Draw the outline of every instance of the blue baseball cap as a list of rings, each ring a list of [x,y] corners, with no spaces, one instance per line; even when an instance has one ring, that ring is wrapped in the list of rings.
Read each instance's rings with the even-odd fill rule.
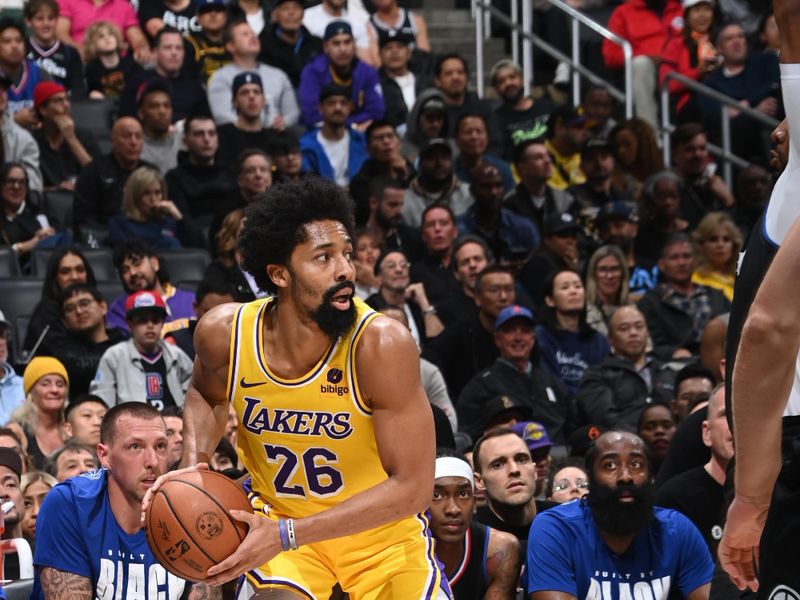
[[[511,305],[501,310],[495,322],[495,331],[499,330],[504,324],[513,319],[518,318],[522,318],[528,320],[533,325],[535,325],[535,320],[532,312],[528,309],[519,305]]]
[[[609,219],[616,218],[621,218],[636,224],[639,220],[638,210],[635,202],[619,201],[606,202],[599,210],[595,221],[600,224]]]
[[[549,438],[545,428],[541,423],[533,421],[515,423],[510,428],[522,437],[531,452],[540,448],[547,447],[552,447],[552,443]]]

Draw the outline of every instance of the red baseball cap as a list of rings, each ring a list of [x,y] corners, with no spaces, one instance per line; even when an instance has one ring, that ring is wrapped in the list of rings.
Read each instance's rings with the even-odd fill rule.
[[[139,310],[153,310],[162,313],[165,317],[167,312],[165,303],[159,294],[155,292],[147,290],[140,290],[128,296],[125,304],[126,314],[126,318],[131,318],[132,314]]]
[[[34,108],[37,110],[54,95],[66,92],[66,89],[60,84],[50,81],[45,81],[37,84],[33,92]]]

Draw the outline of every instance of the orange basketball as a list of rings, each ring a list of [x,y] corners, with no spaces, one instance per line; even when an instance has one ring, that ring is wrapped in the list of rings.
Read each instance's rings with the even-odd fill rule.
[[[186,580],[201,581],[206,578],[207,569],[231,555],[246,536],[248,529],[247,525],[233,519],[228,511],[232,509],[254,512],[242,488],[225,476],[211,471],[198,471],[184,474],[166,482],[155,493],[145,515],[145,525],[148,544],[155,557],[167,571]]]

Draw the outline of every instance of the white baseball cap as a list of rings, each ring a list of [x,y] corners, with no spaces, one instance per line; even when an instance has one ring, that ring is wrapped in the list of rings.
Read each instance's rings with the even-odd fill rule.
[[[704,2],[710,4],[714,7],[715,1],[713,0],[683,0],[683,9],[686,10],[696,5]]]

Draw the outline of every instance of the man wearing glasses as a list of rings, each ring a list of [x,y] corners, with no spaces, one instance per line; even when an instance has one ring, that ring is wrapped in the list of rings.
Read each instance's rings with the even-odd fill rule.
[[[405,253],[399,250],[388,250],[379,257],[374,266],[374,272],[380,282],[379,291],[371,296],[366,301],[368,305],[376,310],[382,310],[388,306],[398,307],[405,312],[412,335],[420,348],[425,340],[439,335],[444,328],[436,313],[436,308],[429,303],[423,283],[410,284],[410,263]]]
[[[64,290],[61,308],[62,312],[63,327],[51,327],[39,353],[56,357],[64,364],[70,374],[70,400],[88,392],[90,383],[94,378],[103,353],[114,344],[124,340],[124,335],[118,329],[107,329],[105,319],[108,309],[106,301],[95,287],[80,283],[71,285]]]

